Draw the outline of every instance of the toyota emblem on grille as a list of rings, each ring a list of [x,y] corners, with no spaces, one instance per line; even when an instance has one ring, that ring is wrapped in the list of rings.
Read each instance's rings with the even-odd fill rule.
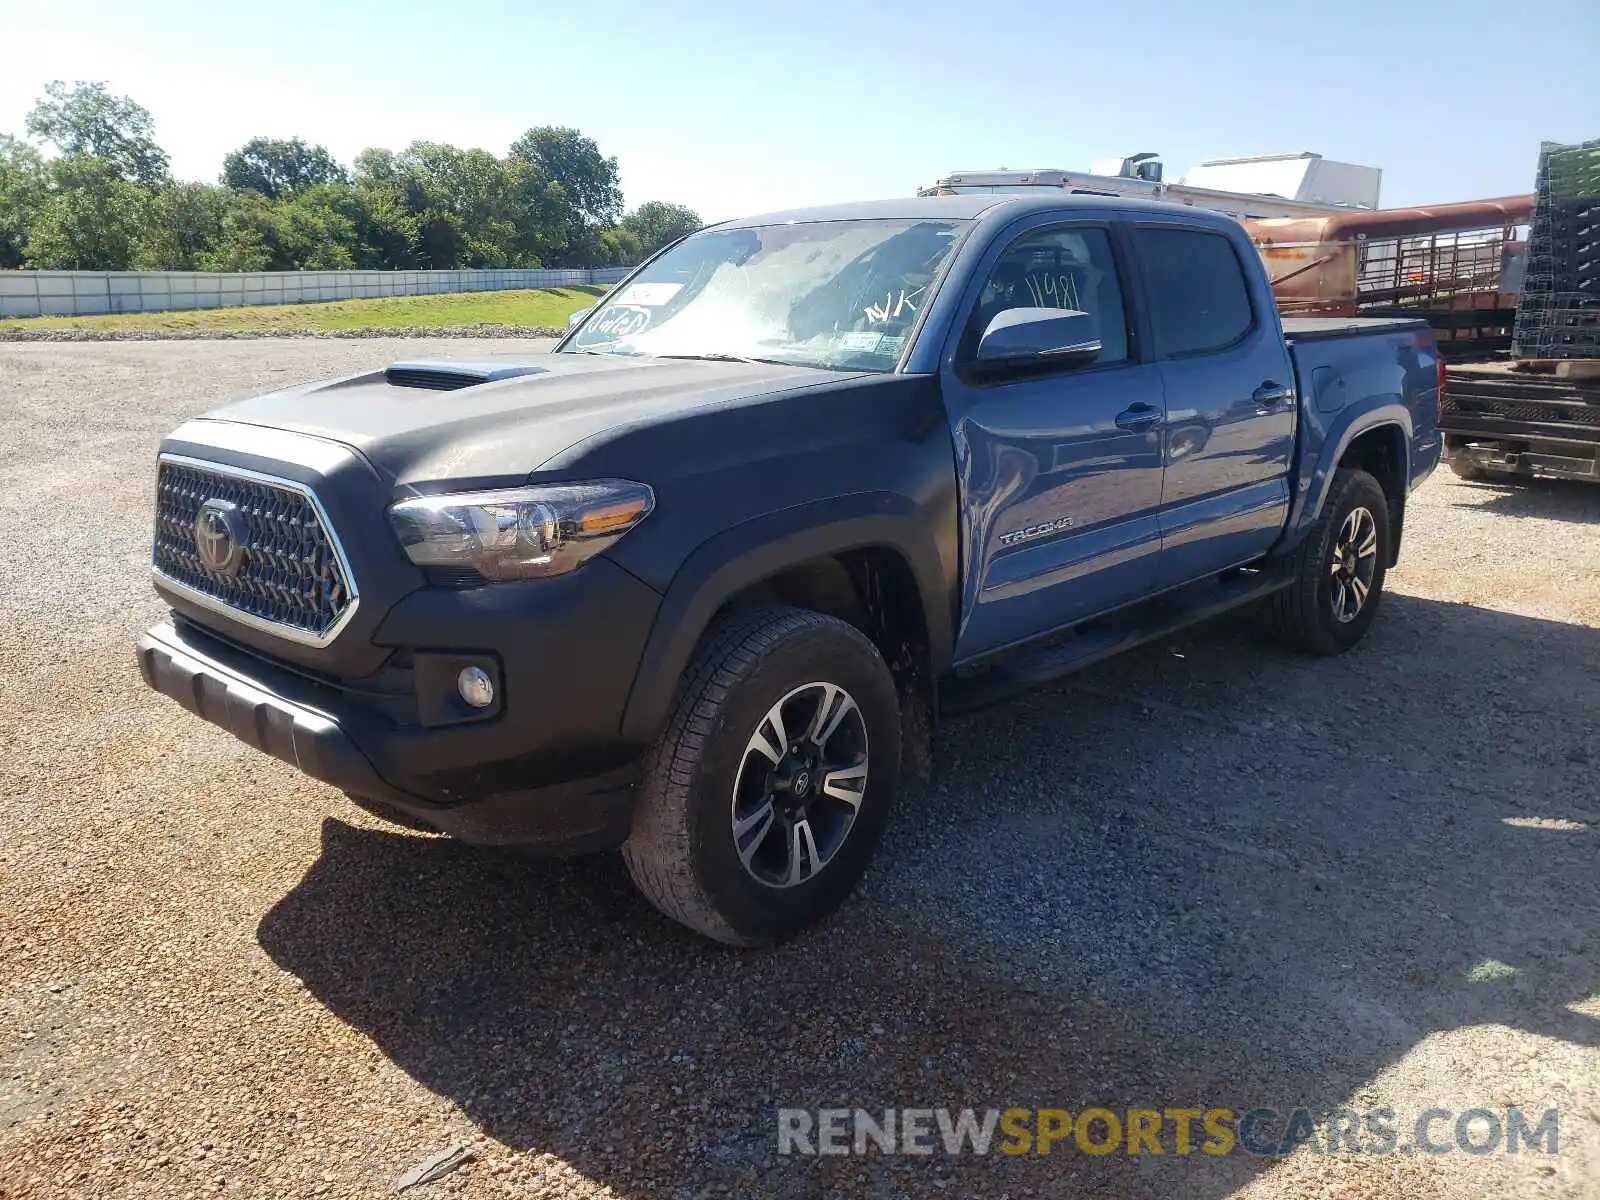
[[[247,530],[237,505],[229,501],[215,498],[207,500],[200,506],[195,524],[195,544],[201,563],[208,571],[230,577],[238,573],[248,541]]]

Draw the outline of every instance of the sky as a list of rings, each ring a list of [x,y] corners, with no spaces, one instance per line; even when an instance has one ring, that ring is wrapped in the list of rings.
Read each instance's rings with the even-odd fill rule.
[[[1236,0],[924,0],[689,3],[680,0],[537,3],[490,0],[283,0],[251,5],[232,0],[0,0],[0,131],[22,135],[25,115],[49,79],[100,80],[148,107],[177,177],[216,180],[224,154],[256,135],[305,138],[349,162],[361,148],[433,140],[502,152],[525,128],[545,124],[576,126],[619,161],[627,206],[658,199],[688,204],[708,221],[806,204],[908,195],[959,168],[1087,168],[1092,160],[1160,152],[1169,181],[1205,158],[1306,151],[1384,169],[1381,203],[1388,208],[1531,191],[1539,142],[1600,139],[1600,0],[1342,0],[1334,5]]]

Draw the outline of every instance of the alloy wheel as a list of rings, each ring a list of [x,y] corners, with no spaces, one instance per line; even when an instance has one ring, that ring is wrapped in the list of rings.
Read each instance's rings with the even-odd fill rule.
[[[1332,549],[1330,568],[1331,580],[1330,601],[1334,618],[1343,625],[1354,621],[1366,605],[1377,569],[1378,536],[1375,519],[1367,507],[1359,506],[1352,509],[1341,524]]]
[[[835,684],[815,681],[793,689],[769,709],[747,742],[733,785],[731,827],[736,851],[747,875],[767,887],[795,887],[815,877],[838,853],[853,826],[865,792],[869,764],[866,722],[853,696]]]

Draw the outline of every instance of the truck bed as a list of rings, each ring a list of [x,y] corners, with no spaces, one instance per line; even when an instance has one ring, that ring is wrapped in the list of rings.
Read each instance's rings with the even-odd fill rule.
[[[1425,319],[1409,317],[1380,317],[1362,318],[1340,317],[1296,317],[1284,316],[1282,322],[1285,338],[1292,342],[1305,342],[1365,334],[1386,333],[1418,327],[1431,328]]]
[[[1346,407],[1379,396],[1402,398],[1410,413],[1408,476],[1413,484],[1430,474],[1439,458],[1442,437],[1436,429],[1434,389],[1436,347],[1431,325],[1419,318],[1285,317],[1281,322],[1303,407],[1315,419],[1300,422],[1300,437],[1313,439],[1301,450],[1315,457],[1321,452],[1319,441],[1330,424],[1338,422]]]

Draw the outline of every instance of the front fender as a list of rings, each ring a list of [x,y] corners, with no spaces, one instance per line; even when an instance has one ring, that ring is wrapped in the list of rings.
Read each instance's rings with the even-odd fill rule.
[[[701,638],[717,612],[736,594],[797,564],[827,555],[880,546],[898,552],[909,566],[916,583],[928,637],[932,671],[936,676],[949,666],[953,634],[953,582],[947,579],[934,533],[912,499],[890,492],[862,492],[799,505],[744,522],[706,541],[687,558],[666,591],[641,659],[623,718],[622,736],[642,746],[652,742],[666,723],[676,689]]]

